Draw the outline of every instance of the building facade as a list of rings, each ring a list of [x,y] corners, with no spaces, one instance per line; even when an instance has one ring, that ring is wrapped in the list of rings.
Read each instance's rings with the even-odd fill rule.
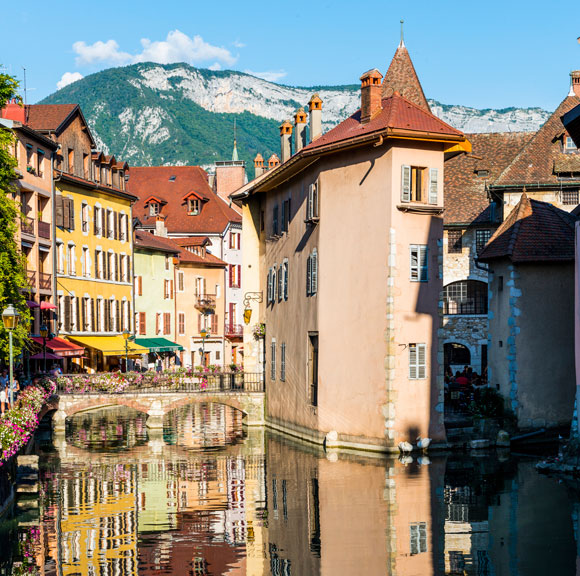
[[[418,435],[444,441],[442,375],[439,369],[439,297],[442,285],[443,179],[445,158],[470,150],[466,137],[431,114],[405,46],[401,42],[384,81],[376,69],[361,76],[361,110],[326,134],[319,133],[322,102],[317,96],[309,102],[311,143],[291,155],[292,124],[281,125],[281,165],[265,172],[234,195],[244,209],[244,269],[247,290],[263,294],[262,304],[254,304],[258,324],[265,323],[267,415],[269,425],[291,434],[330,446],[355,446],[378,451],[395,450],[402,439],[415,442]],[[246,364],[249,353],[257,367],[260,361],[252,329],[245,333]]]

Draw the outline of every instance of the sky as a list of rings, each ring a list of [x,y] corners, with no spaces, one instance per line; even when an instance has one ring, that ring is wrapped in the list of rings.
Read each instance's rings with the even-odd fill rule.
[[[9,3],[2,8],[2,33],[0,37],[0,71],[21,79],[26,68],[28,103],[35,103],[67,83],[106,68],[146,61],[187,63],[202,68],[238,70],[291,86],[358,84],[361,73],[376,67],[384,74],[400,40],[400,19],[404,19],[404,38],[427,97],[448,104],[460,104],[480,108],[539,107],[552,111],[569,91],[569,71],[580,68],[580,2],[526,0],[487,0],[483,2],[384,0],[282,2],[167,0],[160,2],[126,0],[119,2],[100,0],[96,3],[61,0],[58,4],[35,0]]]

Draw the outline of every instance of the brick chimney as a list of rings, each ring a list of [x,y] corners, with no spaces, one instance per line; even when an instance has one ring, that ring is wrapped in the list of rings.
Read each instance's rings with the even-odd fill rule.
[[[1,111],[1,116],[2,118],[19,122],[26,125],[26,114],[24,106],[19,104],[16,99],[11,99]]]
[[[372,69],[363,74],[360,79],[361,81],[361,123],[368,123],[375,114],[382,109],[382,74],[376,69]]]
[[[570,95],[574,95],[580,98],[580,70],[577,70],[570,73],[571,80],[571,84]]]
[[[280,164],[280,160],[276,154],[272,154],[268,161],[268,170],[274,168]]]
[[[254,159],[255,175],[255,179],[259,176],[265,171],[264,166],[264,160],[261,154],[259,152]]]
[[[315,140],[322,135],[322,101],[318,94],[314,94],[311,98],[309,102],[310,122],[310,142]]]
[[[295,138],[295,152],[297,152],[303,148],[306,144],[306,127],[307,117],[304,108],[300,107],[297,111],[294,116]]]
[[[292,124],[287,120],[280,125],[281,151],[281,162],[283,163],[287,161],[292,155],[291,150],[292,128]]]
[[[166,239],[167,235],[167,231],[164,220],[165,220],[163,216],[158,216],[156,217],[155,226],[155,236],[165,237]]]

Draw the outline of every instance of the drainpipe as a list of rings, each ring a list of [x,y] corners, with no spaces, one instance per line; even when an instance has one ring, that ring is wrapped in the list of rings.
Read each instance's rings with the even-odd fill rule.
[[[54,164],[56,157],[57,150],[52,150],[51,157],[50,171],[51,179],[51,215],[52,219],[51,224],[52,242],[51,240],[52,263],[52,271],[53,275],[52,282],[52,294],[53,304],[58,305],[57,288],[57,277],[56,224],[56,204],[55,200],[56,194],[55,189]],[[58,336],[58,322],[54,320],[56,319],[60,313],[60,308],[57,306],[56,314],[53,309],[53,332]]]

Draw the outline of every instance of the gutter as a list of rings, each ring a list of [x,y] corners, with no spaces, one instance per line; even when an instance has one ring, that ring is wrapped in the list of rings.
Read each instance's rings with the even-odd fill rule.
[[[51,175],[51,214],[52,220],[51,225],[52,239],[51,243],[52,257],[52,261],[53,283],[52,290],[53,304],[57,305],[57,309],[53,310],[53,314],[57,319],[60,314],[60,307],[58,306],[57,287],[57,260],[58,254],[56,238],[56,192],[54,173],[54,169],[53,168],[58,148],[52,150],[51,155],[51,163],[50,167]],[[52,332],[58,336],[58,328],[59,322],[55,321]]]

